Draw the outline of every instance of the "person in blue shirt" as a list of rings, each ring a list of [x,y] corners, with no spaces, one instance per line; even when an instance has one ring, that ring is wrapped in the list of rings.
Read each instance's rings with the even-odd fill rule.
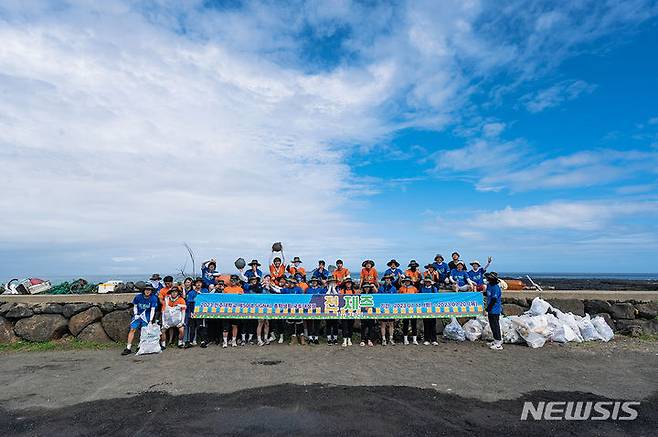
[[[436,318],[423,318],[423,325],[424,329],[423,333],[424,341],[423,345],[433,345],[438,346],[436,331]],[[430,277],[425,277],[422,282],[422,286],[419,290],[419,293],[437,293],[438,289],[434,285],[434,280]]]
[[[456,268],[450,271],[450,282],[452,283],[453,291],[457,292],[460,291],[473,291],[475,287],[469,276],[464,262],[460,260],[456,263]]]
[[[317,278],[323,282],[324,283],[327,279],[330,273],[326,268],[326,263],[323,259],[318,262],[318,266],[317,268],[313,270],[311,277],[313,278]]]
[[[444,258],[441,254],[437,254],[434,259],[433,265],[435,269],[439,275],[439,284],[436,284],[437,288],[441,285],[445,286],[449,284],[450,269],[447,263],[446,264]]]
[[[155,291],[155,287],[149,283],[139,282],[134,286],[142,291],[133,298],[133,317],[130,325],[130,329],[128,335],[126,347],[121,355],[128,355],[132,353],[131,348],[135,333],[137,330],[147,326],[153,322],[158,304],[158,300]]]
[[[399,286],[400,279],[404,276],[404,272],[399,268],[401,264],[394,259],[392,259],[387,263],[388,269],[384,272],[384,276],[392,276],[392,282],[396,287]]]
[[[248,282],[250,278],[255,277],[262,279],[263,275],[262,271],[258,268],[262,265],[255,259],[248,264],[251,268],[244,273],[244,269],[240,269],[240,276],[242,281]]]
[[[380,332],[382,340],[382,345],[386,347],[387,341],[387,337],[386,335],[388,331],[390,344],[394,344],[393,338],[394,332],[394,319],[380,319]],[[394,277],[391,275],[384,275],[382,279],[383,283],[379,286],[378,293],[381,294],[396,294],[398,291],[393,282]]]
[[[309,344],[319,344],[319,339],[317,334],[318,328],[318,321],[315,319],[307,319],[309,320],[304,320],[305,332],[307,336]],[[305,292],[307,294],[326,294],[326,288],[322,286],[321,281],[322,279],[314,274],[310,279],[308,283],[308,287]],[[327,272],[326,270],[323,272]]]
[[[202,278],[197,278],[192,281],[192,288],[187,293],[185,297],[186,302],[185,335],[185,348],[197,345],[197,338],[201,339],[200,346],[203,348],[207,347],[207,342],[205,332],[205,319],[192,318],[194,312],[195,302],[197,296],[207,290],[203,288],[203,282]]]
[[[289,344],[292,345],[299,341],[299,344],[303,345],[307,344],[304,337],[304,324],[302,319],[288,319],[286,321],[290,338]],[[297,284],[298,281],[293,277],[287,279],[286,287],[282,288],[281,293],[284,294],[303,294],[304,292]]]
[[[213,258],[209,260],[202,263],[201,270],[201,276],[203,283],[203,288],[211,289],[212,287],[216,285],[215,276],[218,272],[216,270],[217,264],[216,260]]]
[[[475,291],[485,291],[485,274],[491,263],[493,259],[492,257],[488,257],[488,262],[483,268],[478,260],[473,260],[470,264],[472,269],[468,271],[469,277],[475,286]]]
[[[486,290],[488,319],[494,339],[494,341],[489,345],[492,350],[503,350],[503,345],[499,320],[502,309],[502,291],[499,284],[500,281],[496,272],[485,273],[485,275],[487,282]]]
[[[241,344],[255,345],[254,336],[258,337],[260,342],[260,337],[258,327],[260,322],[255,319],[245,319],[242,325],[244,329],[241,334]],[[261,284],[261,278],[252,269],[246,273],[252,273],[252,275],[247,277],[247,282],[243,286],[244,294],[263,294],[263,288]],[[262,323],[260,323],[261,329],[262,331]]]

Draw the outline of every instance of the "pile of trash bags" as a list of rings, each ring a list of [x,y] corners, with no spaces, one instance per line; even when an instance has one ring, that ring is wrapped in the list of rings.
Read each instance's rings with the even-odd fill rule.
[[[564,313],[537,296],[533,301],[529,310],[521,316],[500,317],[500,324],[503,343],[525,343],[532,348],[542,347],[547,341],[561,343],[591,341],[597,340],[608,342],[614,337],[613,331],[602,316],[591,318],[588,313],[583,317],[569,313]],[[460,341],[493,340],[493,335],[487,317],[480,315],[461,326],[454,317],[444,329],[444,337],[451,340]]]
[[[84,279],[81,278],[71,282],[64,282],[57,285],[48,290],[46,294],[85,294],[96,293],[98,290],[98,285],[90,283]]]

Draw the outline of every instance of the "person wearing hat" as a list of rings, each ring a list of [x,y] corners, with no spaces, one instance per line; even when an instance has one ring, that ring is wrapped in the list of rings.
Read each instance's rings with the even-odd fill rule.
[[[361,325],[361,339],[360,346],[364,347],[366,344],[371,347],[375,345],[373,343],[374,335],[375,323],[374,319],[364,318],[360,319]],[[362,287],[361,294],[367,294],[365,295],[376,293],[376,289],[372,283],[365,282]]]
[[[154,290],[156,293],[160,291],[163,287],[164,286],[161,281],[162,278],[161,278],[160,274],[156,273],[153,273],[149,279],[149,281],[154,288]]]
[[[433,265],[439,276],[439,282],[436,286],[438,290],[440,285],[444,286],[449,284],[450,269],[447,263],[446,264],[444,258],[441,254],[437,254],[434,258],[434,261]]]
[[[393,277],[393,283],[396,287],[399,286],[400,277],[404,276],[404,272],[399,268],[400,264],[395,259],[391,259],[387,264],[388,268],[384,273],[384,277],[388,275]]]
[[[302,293],[306,291],[308,287],[308,283],[306,279],[306,276],[300,272],[299,272],[294,275],[294,279],[296,280],[296,285],[302,289]]]
[[[337,259],[335,263],[336,267],[336,268],[333,273],[333,275],[337,283],[342,283],[342,281],[346,278],[350,276],[350,272],[346,267],[345,269],[344,264],[341,259]]]
[[[448,266],[451,271],[456,269],[457,268],[457,264],[460,259],[460,254],[456,251],[451,254],[451,260],[448,264]]]
[[[318,319],[309,319],[304,321],[305,328],[305,332],[307,336],[309,344],[319,344],[319,341],[317,333],[318,329]],[[322,284],[322,278],[314,276],[309,280],[308,287],[305,291],[306,294],[320,295],[324,295],[326,292],[326,288]]]
[[[438,345],[436,331],[436,318],[423,318],[423,322],[424,332],[423,336],[424,340],[424,345]],[[437,293],[438,289],[435,287],[433,279],[427,276],[423,279],[421,288],[419,289],[419,293]]]
[[[423,274],[423,282],[425,278],[430,278],[432,282],[432,285],[438,287],[439,279],[439,275],[435,268],[433,264],[428,264],[424,266],[425,270]],[[421,286],[422,288],[423,284],[421,281]]]
[[[323,260],[319,260],[318,263],[318,267],[312,271],[311,277],[320,279],[323,283],[327,279],[329,275],[329,272],[326,268],[326,262]]]
[[[411,330],[413,344],[418,345],[417,338],[417,320],[413,318],[403,318],[403,340],[405,345],[410,345],[408,338],[409,330]],[[410,277],[406,276],[401,280],[402,285],[398,291],[401,294],[413,294],[418,293],[418,289],[414,286]]]
[[[185,325],[184,322],[187,309],[187,305],[185,301],[182,297],[178,286],[172,286],[169,290],[164,302],[162,320],[161,346],[163,350],[166,348],[168,338],[167,337],[168,331],[178,330],[178,348],[184,348]],[[180,320],[180,322],[172,326],[170,324]],[[171,333],[171,340],[173,343],[173,333]]]
[[[289,345],[295,345],[298,341],[300,345],[307,345],[304,336],[304,324],[302,319],[288,319],[286,322],[290,338]],[[293,277],[287,279],[287,285],[282,291],[283,294],[303,294],[304,292],[298,285],[298,281]]]
[[[327,345],[334,345],[338,343],[338,319],[326,319],[326,325]],[[335,276],[331,275],[326,279],[327,286],[325,294],[330,295],[336,296],[340,293],[339,288],[337,285],[337,281]]]
[[[154,322],[155,313],[158,306],[158,300],[154,292],[154,288],[152,284],[140,281],[135,284],[136,288],[140,290],[140,293],[136,294],[133,300],[133,317],[131,321],[127,341],[126,348],[122,351],[122,355],[128,355],[132,353],[132,343],[134,339],[135,332],[139,329],[145,327]]]
[[[304,267],[301,266],[302,262],[300,258],[297,256],[295,256],[292,261],[292,263],[288,265],[286,269],[287,269],[288,273],[293,276],[298,273],[302,274],[304,276],[306,275],[306,271],[305,271]]]
[[[211,258],[211,259],[203,262],[201,266],[201,277],[203,281],[203,288],[209,289],[216,284],[217,265],[217,262],[215,258]]]
[[[405,277],[410,278],[412,283],[416,288],[420,287],[420,283],[422,278],[421,271],[417,268],[421,266],[416,261],[412,259],[408,264],[408,268],[405,272]]]
[[[360,275],[360,287],[367,282],[378,286],[378,274],[375,268],[375,264],[373,260],[365,260],[362,264],[362,269]]]
[[[451,270],[450,277],[450,281],[452,284],[453,291],[457,292],[460,291],[474,291],[474,284],[469,277],[464,261],[459,260],[456,264],[456,269]]]
[[[197,345],[197,338],[201,338],[201,347],[206,347],[205,324],[205,319],[192,318],[194,311],[196,296],[203,293],[203,280],[200,278],[196,278],[192,283],[192,287],[184,298],[186,303],[185,328],[185,337],[184,335],[185,348]]]
[[[380,332],[382,340],[382,345],[385,346],[387,345],[387,331],[389,335],[389,341],[391,345],[395,344],[393,339],[394,333],[394,327],[395,319],[380,319]],[[393,283],[393,276],[385,274],[382,279],[383,283],[379,288],[378,291],[379,294],[385,293],[386,294],[396,294],[398,291],[396,287]]]
[[[494,339],[494,341],[489,345],[492,350],[503,350],[503,344],[500,326],[500,315],[502,311],[502,291],[499,283],[500,281],[496,272],[485,273],[485,277],[487,281],[486,291],[487,303],[487,313],[489,322]]]
[[[238,331],[241,327],[241,323],[239,319],[223,319],[223,346],[225,349],[228,345],[228,337],[229,329],[231,332],[231,347],[238,347],[237,339]],[[240,284],[240,277],[236,274],[231,274],[229,281],[229,285],[224,288],[223,293],[226,294],[244,294],[244,288]]]
[[[475,285],[475,291],[485,291],[486,288],[485,283],[485,274],[490,265],[493,259],[490,255],[487,263],[483,268],[478,260],[473,260],[470,264],[472,269],[468,271],[468,275],[471,280]]]
[[[248,283],[249,279],[255,276],[261,279],[263,275],[262,271],[258,267],[262,266],[255,258],[250,263],[246,264],[251,268],[244,273],[244,269],[239,269],[240,274],[240,278],[243,282]]]

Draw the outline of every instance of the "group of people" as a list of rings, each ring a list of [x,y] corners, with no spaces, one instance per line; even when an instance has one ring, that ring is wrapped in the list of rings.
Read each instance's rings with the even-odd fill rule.
[[[342,295],[388,293],[435,293],[441,290],[456,292],[469,291],[486,292],[488,312],[494,337],[491,349],[503,349],[497,316],[501,313],[501,291],[497,274],[487,271],[493,259],[489,256],[484,266],[477,260],[471,261],[469,270],[458,252],[452,252],[451,261],[446,263],[441,253],[436,255],[433,263],[425,265],[423,271],[415,260],[411,260],[404,272],[396,259],[390,260],[381,279],[372,260],[364,260],[358,279],[353,279],[350,272],[339,258],[329,269],[322,259],[308,275],[298,256],[288,264],[282,251],[280,256],[269,255],[269,273],[264,274],[258,261],[254,259],[249,263],[236,263],[237,273],[225,276],[217,271],[217,261],[213,259],[203,262],[200,277],[194,278],[188,277],[176,284],[173,277],[154,274],[149,281],[135,284],[141,292],[135,296],[133,314],[124,355],[132,354],[132,345],[136,331],[156,322],[160,324],[162,350],[172,343],[183,349],[198,345],[204,348],[214,340],[225,348],[255,344],[262,346],[275,342],[282,343],[287,335],[291,344],[319,344],[319,335],[322,330],[318,320],[221,319],[217,320],[192,318],[197,295],[204,293],[243,294],[260,293],[285,294],[327,294]],[[340,321],[343,347],[352,345],[354,319],[324,320],[324,330],[328,345],[337,345]],[[375,329],[376,321],[372,319],[361,319],[361,346],[373,346],[376,339]],[[402,324],[403,344],[419,344],[416,319],[404,318]],[[378,320],[380,337],[382,346],[394,345],[394,319]],[[436,319],[425,318],[423,343],[437,345]]]

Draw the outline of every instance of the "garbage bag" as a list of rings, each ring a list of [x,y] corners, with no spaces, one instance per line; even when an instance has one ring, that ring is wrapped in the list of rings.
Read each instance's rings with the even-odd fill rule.
[[[526,316],[521,316],[513,319],[512,323],[518,333],[531,348],[538,348],[543,346],[548,336],[545,333],[548,326],[548,323],[545,317],[541,316],[534,317]]]
[[[564,313],[557,309],[553,309],[558,320],[562,321],[562,322],[567,324],[572,330],[576,336],[575,342],[582,342],[583,338],[580,332],[577,321],[575,317],[572,313]]]
[[[582,335],[584,341],[602,340],[601,336],[591,322],[589,315],[585,316],[578,321],[578,326],[580,331],[581,337]]]
[[[478,315],[476,319],[482,327],[481,339],[487,341],[492,341],[493,339],[493,334],[490,327],[489,323],[488,318],[482,315]]]
[[[154,323],[151,323],[141,329],[139,347],[136,355],[150,354],[155,353],[160,353],[161,349],[159,341],[160,339],[160,329],[158,325]]]
[[[607,323],[603,317],[598,316],[591,320],[592,325],[593,325],[601,337],[604,342],[608,342],[614,338],[614,333],[611,327]]]
[[[445,327],[443,332],[443,336],[448,339],[463,342],[466,338],[464,330],[455,318],[453,317],[450,323]]]
[[[562,323],[554,328],[553,332],[549,338],[549,340],[559,343],[566,343],[571,341],[575,341],[577,337],[576,335],[569,325]]]
[[[533,316],[541,315],[545,314],[552,308],[550,304],[544,300],[538,297],[533,299],[529,312]]]
[[[516,316],[509,317],[504,317],[500,319],[502,339],[504,343],[513,344],[517,344],[524,342],[522,338],[516,330],[512,322],[514,319],[519,318]]]
[[[475,341],[481,338],[483,327],[476,319],[472,319],[468,321],[463,325],[463,329],[465,332],[465,337],[470,341]]]
[[[178,307],[173,308],[168,308],[163,311],[163,328],[166,329],[179,326],[183,324],[184,318],[183,310]]]
[[[522,338],[525,340],[529,347],[534,348],[538,348],[543,347],[546,341],[546,337],[540,334],[534,332],[530,332],[525,336]]]

